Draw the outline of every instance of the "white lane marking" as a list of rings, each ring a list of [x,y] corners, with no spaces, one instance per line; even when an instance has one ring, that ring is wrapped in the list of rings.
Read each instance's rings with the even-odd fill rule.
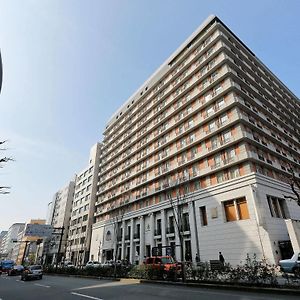
[[[50,286],[46,285],[39,284],[35,283],[34,285],[47,288],[50,288]]]
[[[73,295],[79,296],[83,297],[96,300],[103,300],[103,299],[90,296],[83,294],[72,292],[70,293]]]
[[[16,280],[18,282],[21,280]]]

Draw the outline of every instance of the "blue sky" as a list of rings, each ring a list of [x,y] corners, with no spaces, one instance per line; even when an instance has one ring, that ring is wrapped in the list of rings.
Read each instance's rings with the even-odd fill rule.
[[[185,1],[171,0],[87,0],[0,0],[0,44],[4,68],[3,90],[0,96],[1,113],[0,122],[0,138],[9,140],[7,155],[13,156],[16,160],[0,170],[0,184],[9,185],[13,188],[9,195],[0,195],[0,231],[6,229],[14,222],[26,221],[31,218],[42,218],[46,216],[47,203],[51,201],[54,193],[65,184],[86,165],[90,147],[102,138],[102,132],[108,119],[126,100],[210,14],[217,14],[289,88],[299,97],[300,93],[299,75],[300,65],[299,55],[300,51],[300,1],[263,0],[258,1],[208,0]]]

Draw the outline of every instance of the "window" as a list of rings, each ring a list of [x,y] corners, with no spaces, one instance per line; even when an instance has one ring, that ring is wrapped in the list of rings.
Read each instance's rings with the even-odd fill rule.
[[[201,206],[200,208],[200,212],[201,226],[206,226],[208,225],[207,218],[206,208],[205,206]]]
[[[230,141],[231,137],[231,132],[229,131],[225,132],[223,135],[223,139],[225,143]]]
[[[231,222],[233,221],[249,219],[250,218],[246,199],[245,197],[241,198],[227,201],[224,202],[224,207],[226,219],[227,222]]]
[[[237,220],[236,211],[235,207],[234,202],[233,200],[229,201],[224,202],[224,206],[226,218],[227,223],[228,222],[232,221],[236,221]]]
[[[271,216],[275,218],[280,218],[287,219],[289,215],[286,202],[285,199],[281,198],[278,198],[273,196],[267,195],[268,206],[269,206]]]
[[[221,116],[220,119],[220,123],[221,125],[225,123],[228,119],[228,118],[227,114],[225,114]]]

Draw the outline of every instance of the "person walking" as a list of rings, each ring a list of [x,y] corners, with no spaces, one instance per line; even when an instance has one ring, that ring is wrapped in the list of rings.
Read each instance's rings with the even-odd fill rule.
[[[219,260],[224,267],[225,261],[224,257],[221,252],[219,252]]]

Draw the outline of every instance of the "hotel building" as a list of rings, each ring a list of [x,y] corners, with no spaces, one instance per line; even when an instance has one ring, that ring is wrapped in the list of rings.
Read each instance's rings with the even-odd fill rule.
[[[90,254],[90,259],[104,261],[115,258],[141,262],[145,256],[150,256],[154,247],[159,247],[161,255],[170,254],[167,246],[171,246],[171,253],[177,259],[194,260],[197,253],[202,261],[217,259],[220,250],[228,263],[237,264],[246,258],[247,253],[266,258],[271,263],[276,263],[280,258],[288,256],[298,245],[292,237],[297,229],[294,220],[300,220],[300,209],[295,202],[286,200],[283,195],[293,195],[288,181],[293,171],[299,179],[300,167],[300,101],[218,17],[211,16],[190,36],[110,119],[104,132],[95,215]],[[182,236],[183,254],[181,255],[180,238]]]

